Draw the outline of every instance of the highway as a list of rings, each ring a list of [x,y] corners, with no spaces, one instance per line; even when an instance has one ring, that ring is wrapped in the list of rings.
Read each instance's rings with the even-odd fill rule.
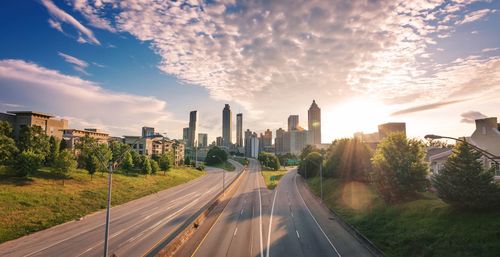
[[[296,170],[290,170],[280,181],[278,187],[274,190],[268,190],[260,173],[260,167],[257,161],[251,160],[248,170],[248,174],[222,213],[198,246],[192,256],[203,257],[229,257],[233,256],[250,257],[256,257],[285,256],[289,257],[330,256],[372,256],[366,247],[344,229],[337,221],[333,220],[331,214],[305,187]]]
[[[141,256],[150,250],[155,244],[175,231],[191,216],[222,191],[222,170],[207,167],[207,174],[202,177],[184,184],[112,208],[111,213],[109,253],[118,256]],[[81,221],[73,221],[14,240],[4,243],[0,245],[0,256],[69,256],[73,257],[86,256],[102,256],[103,252],[105,210],[84,217]],[[226,185],[230,183],[243,168],[239,163],[232,161],[236,168],[235,172],[225,172],[226,178]]]

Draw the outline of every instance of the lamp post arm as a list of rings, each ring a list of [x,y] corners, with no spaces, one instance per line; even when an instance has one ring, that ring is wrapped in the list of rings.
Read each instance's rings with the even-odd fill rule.
[[[479,152],[484,156],[495,163],[497,165],[499,165],[499,163],[496,159],[500,159],[500,156],[496,156],[491,153],[487,152],[487,151],[476,146],[470,143],[465,140],[457,138],[449,137],[445,136],[441,136],[441,138],[449,139],[461,142],[466,144],[470,146],[474,149]]]

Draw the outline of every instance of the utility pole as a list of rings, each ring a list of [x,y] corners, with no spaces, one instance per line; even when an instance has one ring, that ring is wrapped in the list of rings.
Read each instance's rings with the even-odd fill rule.
[[[322,183],[323,178],[321,177],[323,177],[322,172],[322,162],[320,165],[320,183],[321,199],[321,203],[323,200],[323,181]]]
[[[113,166],[111,161],[109,165],[108,184],[108,188],[107,203],[106,218],[105,233],[104,252],[104,257],[108,257],[108,244],[110,220],[110,208],[111,198],[112,184],[112,180]]]

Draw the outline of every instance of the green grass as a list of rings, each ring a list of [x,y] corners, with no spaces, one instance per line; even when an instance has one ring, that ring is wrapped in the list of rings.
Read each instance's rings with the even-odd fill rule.
[[[66,179],[63,187],[62,180],[54,178],[50,173],[48,168],[41,169],[38,173],[27,179],[6,176],[7,170],[4,166],[0,168],[0,243],[10,240],[72,220],[76,219],[104,208],[106,204],[107,190],[107,174],[95,173],[92,182],[86,170],[78,170],[71,173],[71,179]],[[172,187],[202,176],[204,172],[189,168],[180,168],[171,169],[164,176],[162,171],[156,175],[129,175],[117,174],[113,175],[113,187],[112,204],[117,205]]]
[[[233,159],[243,165],[248,165],[249,161],[247,158],[243,157],[239,157],[235,156],[234,158],[233,156]]]
[[[383,203],[372,188],[362,183],[343,183],[339,180],[327,179],[324,182],[324,195],[326,204],[359,230],[389,256],[438,256],[442,257],[477,256],[499,256],[500,250],[500,210],[489,211],[467,212],[455,210],[443,202],[432,193],[421,194],[418,199],[408,202],[389,206]],[[308,184],[315,194],[319,195],[319,177],[309,179]]]
[[[226,170],[227,171],[233,171],[235,170],[235,166],[229,162],[227,160],[226,162],[214,164],[212,165],[205,165],[207,166],[214,167]]]
[[[276,171],[266,170],[263,169],[261,173],[262,173],[263,176],[268,189],[273,189],[278,185],[279,181],[283,175],[284,176],[287,172],[287,170],[285,169],[280,170]],[[271,177],[274,177],[274,180],[271,180]]]

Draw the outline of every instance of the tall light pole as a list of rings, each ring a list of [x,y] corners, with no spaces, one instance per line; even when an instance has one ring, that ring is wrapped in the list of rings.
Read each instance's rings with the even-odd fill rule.
[[[462,139],[445,136],[436,135],[432,134],[429,134],[424,136],[425,139],[432,139],[430,140],[437,139],[449,139],[464,143],[470,146],[474,149],[479,152],[488,159],[495,163],[495,171],[498,172],[500,167],[500,163],[497,161],[500,160],[500,156],[496,156],[493,154],[470,143],[465,140]]]
[[[223,195],[225,195],[225,170],[226,169],[222,168],[222,172],[223,170],[222,174],[223,174],[222,178],[223,184],[222,182],[223,190]],[[219,159],[222,162],[220,163],[224,163],[220,157],[216,155],[214,155],[211,157]]]
[[[112,184],[112,180],[113,166],[111,161],[109,165],[108,184],[107,204],[106,215],[105,233],[104,250],[104,256],[107,257],[108,255],[108,240],[109,236],[110,218],[110,208],[111,200]]]

